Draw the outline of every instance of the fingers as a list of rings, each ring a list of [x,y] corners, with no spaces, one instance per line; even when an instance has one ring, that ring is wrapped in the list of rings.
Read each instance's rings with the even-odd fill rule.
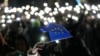
[[[34,46],[33,48],[37,48],[36,47],[39,43],[38,41]]]
[[[32,53],[37,53],[39,49],[40,50],[43,50],[40,48],[34,48],[33,50],[32,48]]]
[[[42,50],[42,47],[44,47],[44,44],[40,42],[37,42],[34,46],[32,50],[32,53],[35,53],[39,51],[37,50]]]
[[[43,43],[39,42],[37,42],[32,49],[30,46],[30,50],[29,48],[28,52],[29,54],[31,50],[32,54],[34,54],[38,53],[38,50],[42,50],[42,47],[45,45]]]

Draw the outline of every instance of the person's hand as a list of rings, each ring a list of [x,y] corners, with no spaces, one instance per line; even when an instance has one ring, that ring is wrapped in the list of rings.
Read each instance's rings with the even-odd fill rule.
[[[38,54],[39,56],[38,50],[42,50],[42,49],[44,46],[44,44],[40,42],[39,42],[35,44],[34,47],[29,49],[28,52],[29,53],[34,54],[32,55]]]
[[[39,51],[37,50],[42,50],[43,46],[44,48],[44,43],[40,42],[37,42],[32,49],[32,53],[35,53]]]

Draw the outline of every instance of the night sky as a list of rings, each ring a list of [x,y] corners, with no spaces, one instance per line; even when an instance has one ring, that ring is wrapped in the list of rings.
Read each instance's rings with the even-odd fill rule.
[[[22,5],[26,5],[26,4],[32,4],[32,5],[34,4],[34,5],[39,6],[41,7],[43,2],[49,2],[50,0],[9,0],[9,6],[22,6]],[[75,5],[76,2],[75,2],[75,0],[60,0],[61,1],[60,3],[62,4],[68,1],[70,4],[74,4]],[[91,4],[97,4],[100,3],[100,1],[99,0],[88,0],[89,3],[91,3]],[[2,3],[3,2],[3,0],[0,0],[0,3]],[[54,1],[54,0],[51,0]],[[55,0],[56,1],[56,0]]]
[[[4,2],[2,1],[4,0],[0,0],[0,3]]]

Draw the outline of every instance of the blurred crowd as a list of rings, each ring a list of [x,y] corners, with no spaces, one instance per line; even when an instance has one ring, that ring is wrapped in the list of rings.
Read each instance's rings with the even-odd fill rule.
[[[33,47],[35,43],[39,41],[39,38],[41,34],[44,34],[38,29],[43,25],[48,25],[50,23],[56,23],[61,24],[67,29],[70,31],[73,37],[73,38],[68,39],[60,40],[60,43],[54,43],[56,42],[50,43],[49,43],[44,46],[42,51],[39,51],[41,55],[46,56],[71,56],[75,55],[80,56],[99,56],[100,54],[100,47],[99,43],[100,37],[99,30],[100,32],[100,15],[99,10],[100,12],[100,6],[99,4],[97,5],[84,4],[84,6],[80,5],[72,6],[68,3],[64,4],[66,5],[61,7],[60,6],[56,1],[55,6],[55,8],[50,8],[47,3],[44,3],[44,9],[39,8],[35,6],[25,5],[27,6],[17,7],[7,7],[1,6],[0,9],[0,43],[0,56],[22,56],[26,56],[27,50],[31,47]],[[47,33],[46,35],[48,35]]]

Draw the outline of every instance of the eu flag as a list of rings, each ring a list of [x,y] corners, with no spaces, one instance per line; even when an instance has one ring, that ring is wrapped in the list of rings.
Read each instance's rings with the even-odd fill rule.
[[[51,42],[52,41],[64,39],[71,38],[72,36],[70,32],[61,25],[60,24],[50,23],[49,25],[42,27],[39,29],[43,32],[48,32],[50,37]]]

